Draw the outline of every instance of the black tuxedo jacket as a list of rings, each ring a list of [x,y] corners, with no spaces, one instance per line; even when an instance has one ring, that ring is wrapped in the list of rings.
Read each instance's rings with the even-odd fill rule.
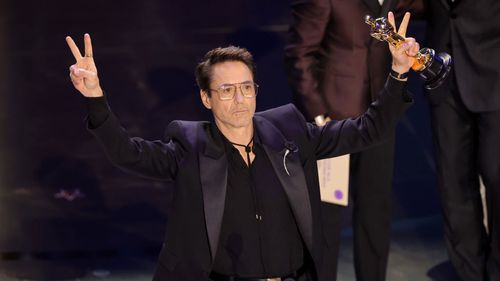
[[[447,52],[451,54],[454,61],[454,71],[459,92],[464,103],[468,109],[474,112],[480,112],[496,110],[500,110],[500,22],[498,18],[500,14],[500,0],[455,0],[455,4],[451,6],[448,0],[427,0],[428,26],[428,47],[433,48],[438,52]],[[445,93],[439,92],[447,91],[448,87],[439,87],[428,97],[432,100],[440,100]],[[448,84],[454,79],[447,79]]]
[[[154,280],[208,280],[217,247],[224,210],[228,164],[220,135],[214,132],[214,124],[209,122],[175,121],[168,125],[166,141],[147,141],[140,138],[130,138],[114,115],[110,115],[104,123],[91,131],[99,140],[114,163],[122,168],[146,176],[163,179],[171,179],[175,181],[174,203],[173,210],[168,222],[166,239],[160,255]],[[379,100],[373,104],[366,113],[359,118],[332,122],[321,128],[308,123],[293,105],[287,105],[255,114],[253,121],[266,152],[289,200],[298,227],[309,256],[309,268],[314,280],[333,280],[334,276],[324,265],[328,264],[327,250],[328,246],[328,219],[321,210],[316,160],[359,151],[382,141],[392,135],[398,118],[412,101],[406,94],[405,83],[389,78]]]

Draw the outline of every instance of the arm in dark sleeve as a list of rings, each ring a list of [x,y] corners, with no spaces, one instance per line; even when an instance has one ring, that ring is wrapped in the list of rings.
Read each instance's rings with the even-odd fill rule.
[[[87,107],[88,115],[87,119],[89,128],[96,128],[106,121],[110,113],[110,111],[105,95],[100,97],[96,97],[86,98],[86,103]]]
[[[360,151],[383,142],[393,135],[398,121],[405,111],[413,102],[412,98],[408,95],[406,82],[397,80],[389,77],[377,101],[373,102],[365,113],[359,117],[355,118],[328,122],[325,126],[319,127],[308,122],[308,131],[313,144],[317,159],[322,159]]]
[[[330,5],[328,0],[294,0],[291,6],[292,12],[292,16],[288,34],[288,42],[285,48],[285,64],[288,77],[294,96],[294,102],[309,121],[318,115],[328,113],[321,95],[318,91],[318,83],[317,78],[314,73],[317,61],[317,57],[320,51],[321,45],[330,16]]]
[[[117,118],[110,109],[104,97],[99,98],[92,98],[87,100],[87,106],[89,113],[87,120],[87,128],[98,140],[104,149],[109,158],[114,164],[123,169],[143,176],[162,179],[174,179],[177,173],[178,165],[186,151],[187,143],[181,141],[183,134],[181,125],[176,122],[172,122],[167,129],[167,134],[170,135],[169,139],[165,142],[158,140],[154,141],[150,141],[137,137],[130,137],[127,132],[120,124]]]

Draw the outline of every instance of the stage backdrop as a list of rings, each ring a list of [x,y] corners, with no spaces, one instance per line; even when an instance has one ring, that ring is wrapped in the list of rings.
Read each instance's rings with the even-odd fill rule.
[[[137,1],[59,1],[11,0],[0,2],[0,250],[4,258],[16,259],[26,256],[42,258],[64,253],[70,257],[98,253],[109,255],[128,253],[157,253],[163,237],[172,195],[171,183],[139,178],[125,173],[112,166],[85,128],[85,102],[69,82],[68,69],[74,60],[65,42],[65,35],[71,35],[79,46],[83,46],[83,33],[89,32],[93,38],[94,54],[102,84],[114,111],[131,134],[153,139],[162,139],[166,124],[175,119],[202,120],[211,116],[201,105],[192,70],[204,53],[211,48],[231,44],[248,48],[254,54],[257,64],[257,81],[260,86],[257,109],[262,110],[290,102],[291,98],[282,63],[289,14],[289,1],[283,0],[220,0],[202,1],[194,0],[172,1],[159,0]],[[438,213],[433,174],[429,123],[426,103],[417,83],[412,85],[417,99],[416,103],[399,126],[395,180],[395,219]],[[422,36],[423,25],[415,25],[412,31]]]

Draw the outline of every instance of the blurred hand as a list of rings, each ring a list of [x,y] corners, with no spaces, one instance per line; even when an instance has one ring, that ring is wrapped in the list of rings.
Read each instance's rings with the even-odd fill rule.
[[[414,64],[415,60],[414,56],[417,54],[420,48],[419,44],[416,42],[414,38],[407,38],[405,37],[408,25],[410,18],[410,12],[405,13],[404,17],[399,27],[396,31],[396,26],[393,12],[388,12],[388,20],[391,25],[394,26],[395,32],[402,36],[406,38],[405,42],[397,48],[389,44],[389,48],[392,55],[393,62],[392,63],[392,69],[399,73],[404,73],[408,72],[412,65]]]
[[[100,86],[96,68],[93,57],[91,39],[89,34],[84,34],[84,40],[85,56],[81,55],[80,51],[71,37],[67,35],[66,41],[76,61],[77,62],[69,67],[71,81],[75,87],[84,97],[98,97],[103,96],[103,92]]]

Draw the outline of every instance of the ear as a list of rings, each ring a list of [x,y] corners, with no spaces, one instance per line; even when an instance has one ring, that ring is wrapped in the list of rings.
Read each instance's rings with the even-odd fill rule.
[[[200,91],[200,97],[204,106],[208,109],[210,109],[212,108],[211,104],[211,100],[209,96],[207,91],[201,90]]]

